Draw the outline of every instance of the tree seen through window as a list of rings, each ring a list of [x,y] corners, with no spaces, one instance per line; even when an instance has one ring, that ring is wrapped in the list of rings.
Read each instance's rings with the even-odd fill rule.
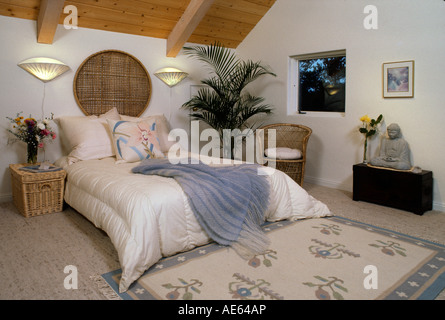
[[[336,56],[334,57],[318,58],[303,60],[299,60],[299,112],[316,111],[345,112],[345,98],[346,76],[346,56]]]

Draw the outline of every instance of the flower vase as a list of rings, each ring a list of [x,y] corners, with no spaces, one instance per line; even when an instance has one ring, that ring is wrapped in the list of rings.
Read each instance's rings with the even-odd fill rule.
[[[369,139],[365,138],[364,146],[363,161],[364,164],[367,164],[367,148],[368,140]]]
[[[37,163],[38,147],[37,142],[32,141],[27,143],[27,161],[29,164],[33,164]]]

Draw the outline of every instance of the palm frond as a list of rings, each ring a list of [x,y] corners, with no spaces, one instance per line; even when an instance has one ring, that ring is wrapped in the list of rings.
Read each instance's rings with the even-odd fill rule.
[[[244,125],[249,119],[255,115],[262,114],[268,114],[272,113],[272,107],[268,104],[264,104],[265,98],[253,96],[249,94],[242,95],[241,101],[239,105],[242,106],[239,110],[238,117],[237,117],[240,127]]]
[[[258,62],[254,62],[250,60],[246,62],[241,62],[240,67],[232,74],[231,81],[234,90],[241,93],[244,88],[249,84],[264,75],[268,75],[277,76],[267,67],[263,66]]]
[[[237,67],[240,62],[237,58],[234,52],[222,46],[218,43],[207,46],[183,47],[185,55],[190,55],[207,64],[215,73],[218,77],[222,79],[226,79]]]
[[[190,116],[195,119],[204,121],[221,134],[224,129],[240,129],[248,127],[248,123],[249,119],[258,114],[271,114],[272,108],[269,104],[264,104],[264,98],[253,96],[245,92],[246,86],[261,77],[267,75],[276,76],[267,66],[263,66],[260,62],[247,61],[245,62],[238,59],[232,50],[222,47],[218,43],[209,46],[185,47],[184,50],[185,54],[192,56],[210,66],[214,76],[201,81],[206,87],[199,90],[199,92],[181,107],[191,110]]]

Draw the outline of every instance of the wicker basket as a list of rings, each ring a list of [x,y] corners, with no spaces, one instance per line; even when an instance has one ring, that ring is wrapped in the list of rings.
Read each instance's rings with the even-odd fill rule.
[[[268,130],[272,129],[276,130],[276,147],[284,147],[294,149],[298,149],[302,152],[302,156],[300,159],[292,160],[277,160],[266,159],[269,161],[275,161],[275,168],[282,171],[288,175],[301,186],[303,187],[306,159],[306,151],[309,138],[313,131],[308,127],[302,125],[292,124],[272,124],[259,128],[264,130],[264,150],[268,148]]]
[[[61,212],[63,209],[63,197],[66,172],[63,170],[49,172],[33,173],[19,169],[27,164],[10,164],[12,184],[13,202],[21,214],[28,218],[31,217],[50,213]]]

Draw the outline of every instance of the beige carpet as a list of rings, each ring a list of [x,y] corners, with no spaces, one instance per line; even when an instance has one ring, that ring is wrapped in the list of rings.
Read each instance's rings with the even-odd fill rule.
[[[95,227],[75,211],[68,209],[61,213],[50,214],[26,219],[17,212],[12,203],[1,203],[0,211],[0,299],[24,299],[28,300],[67,299],[73,300],[88,299],[104,299],[94,282],[89,277],[100,271],[105,272],[120,266],[118,260],[117,254],[111,242],[106,234]],[[64,286],[64,279],[71,274],[64,274],[65,267],[71,265],[76,266],[78,273],[78,290],[66,290]]]
[[[101,231],[69,207],[64,212],[26,219],[17,212],[12,203],[1,203],[0,208],[0,286],[0,299],[31,299],[35,300],[52,299],[104,299],[93,277],[120,268],[117,254],[109,238]],[[336,215],[371,224],[435,242],[445,244],[445,213],[431,211],[422,216],[418,216],[411,213],[362,202],[353,202],[351,193],[313,185],[305,184],[305,187],[311,195],[327,204]],[[65,266],[76,266],[78,273],[78,289],[67,290],[64,286],[64,280],[70,274],[64,273]],[[445,299],[445,295],[443,291],[437,299]]]
[[[214,243],[164,259],[151,268],[124,294],[119,295],[126,300],[246,300],[367,300],[398,300],[433,299],[443,287],[445,279],[440,278],[445,272],[445,246],[341,217],[332,217],[327,219],[310,219],[293,222],[283,221],[269,224],[264,228],[271,242],[269,250],[264,254],[258,255],[249,260],[243,259],[233,250]],[[118,270],[102,276],[117,293],[122,270]],[[370,286],[369,277],[365,275],[365,266],[373,266],[373,288],[366,287],[363,282]]]

